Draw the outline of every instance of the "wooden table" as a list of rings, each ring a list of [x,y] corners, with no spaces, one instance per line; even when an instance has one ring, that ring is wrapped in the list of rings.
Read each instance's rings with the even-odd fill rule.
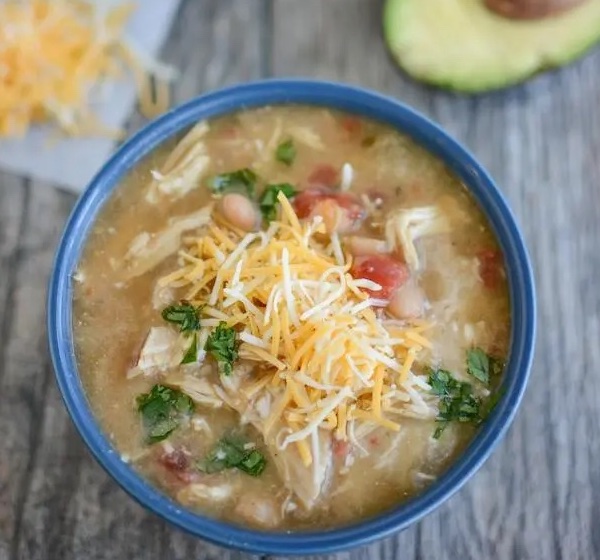
[[[600,270],[600,50],[568,68],[515,89],[478,97],[461,97],[416,85],[396,70],[382,45],[380,4],[372,0],[188,0],[183,3],[163,57],[183,71],[175,91],[179,103],[203,91],[236,82],[268,76],[300,75],[348,81],[389,93],[433,118],[472,150],[497,179],[522,225],[532,256],[538,284],[539,332],[535,366],[525,401],[509,434],[479,474],[456,496],[421,523],[394,538],[340,556],[352,558],[569,560],[600,558],[600,302],[600,291],[596,284]],[[58,238],[75,197],[36,182],[0,173],[0,559],[160,559],[229,558],[242,556],[201,542],[172,528],[137,505],[101,470],[82,443],[64,409],[54,381],[46,343],[45,316],[46,284]],[[131,129],[141,122],[135,116]]]

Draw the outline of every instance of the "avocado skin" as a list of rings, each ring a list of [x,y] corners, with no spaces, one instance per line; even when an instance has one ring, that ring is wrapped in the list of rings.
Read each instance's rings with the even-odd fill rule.
[[[397,16],[396,12],[401,9],[401,4],[407,2],[423,2],[432,0],[386,0],[383,10],[383,33],[386,46],[392,58],[406,74],[419,81],[432,86],[458,93],[472,94],[485,93],[508,88],[519,84],[546,72],[551,71],[566,65],[583,56],[593,48],[600,43],[600,24],[595,34],[584,38],[575,36],[572,49],[565,48],[563,55],[551,61],[546,61],[528,72],[522,72],[511,74],[506,74],[502,72],[490,73],[485,69],[480,80],[475,81],[449,76],[442,77],[425,68],[418,72],[405,63],[403,54],[394,48],[396,41],[397,34],[403,32],[398,30],[396,24]],[[556,16],[559,20],[562,16]]]

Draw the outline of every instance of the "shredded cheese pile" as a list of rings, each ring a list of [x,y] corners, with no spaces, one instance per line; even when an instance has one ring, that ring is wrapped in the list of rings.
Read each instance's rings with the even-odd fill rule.
[[[396,416],[432,417],[436,412],[427,401],[428,385],[424,376],[414,374],[412,369],[421,351],[431,346],[423,333],[430,325],[420,320],[410,324],[383,320],[375,310],[388,303],[366,295],[363,288],[376,292],[380,286],[366,279],[355,279],[350,275],[351,259],[343,251],[336,233],[330,239],[324,237],[325,230],[320,218],[301,224],[283,193],[278,194],[283,216],[264,231],[246,234],[225,223],[216,211],[204,235],[186,237],[179,255],[180,268],[158,280],[158,287],[177,288],[182,298],[203,307],[202,327],[214,327],[222,321],[239,329],[241,358],[262,363],[258,386],[281,387],[281,396],[273,405],[265,421],[266,434],[282,419],[286,427],[281,449],[295,442],[305,465],[311,465],[310,437],[320,428],[334,430],[337,439],[344,440],[352,436],[354,421],[369,422],[396,431],[401,428]],[[199,347],[204,347],[208,329],[203,329]]]
[[[4,0],[0,6],[0,136],[18,137],[24,135],[34,123],[49,122],[57,124],[64,133],[75,136],[98,134],[119,138],[122,131],[105,127],[92,112],[90,94],[94,86],[99,86],[105,78],[117,78],[126,67],[132,70],[136,79],[142,112],[148,116],[167,110],[169,103],[169,91],[167,81],[173,77],[173,71],[147,59],[123,36],[123,28],[134,7],[130,2],[123,3],[112,8],[104,6],[104,2],[93,2],[82,0]],[[156,77],[156,96],[151,95],[152,78],[151,73]]]

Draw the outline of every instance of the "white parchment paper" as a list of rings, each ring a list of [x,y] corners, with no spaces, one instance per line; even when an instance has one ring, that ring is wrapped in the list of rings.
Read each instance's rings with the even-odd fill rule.
[[[38,127],[30,131],[22,140],[0,140],[0,168],[25,176],[43,180],[74,192],[80,192],[99,169],[114,149],[114,141],[104,138],[82,138],[54,140],[52,131],[45,127]],[[127,35],[145,52],[152,55],[157,54],[165,40],[178,7],[180,0],[138,0],[138,7],[127,24]],[[135,103],[136,95],[133,80],[124,78],[119,81],[104,84],[101,98],[95,108],[95,112],[105,124],[114,127],[121,127],[130,115]]]

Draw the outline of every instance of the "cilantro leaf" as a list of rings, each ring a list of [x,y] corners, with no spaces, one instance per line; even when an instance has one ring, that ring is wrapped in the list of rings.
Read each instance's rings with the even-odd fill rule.
[[[487,385],[489,383],[490,371],[490,360],[488,356],[481,348],[476,347],[468,350],[467,353],[467,372],[478,380]]]
[[[432,388],[431,391],[434,395],[441,396],[446,396],[450,394],[450,391],[453,386],[454,379],[449,371],[441,369],[430,371],[429,382]]]
[[[227,327],[226,322],[221,321],[214,331],[212,331],[208,338],[204,349],[218,362],[219,372],[224,375],[230,375],[233,370],[233,364],[238,358],[238,349],[239,343],[236,337],[236,331],[231,327]]]
[[[437,423],[438,421],[438,426],[435,431],[433,437],[438,440],[441,436],[448,423],[453,421],[464,422],[476,422],[480,421],[481,400],[473,395],[472,387],[470,383],[461,382],[455,379],[449,371],[441,369],[430,371],[429,379],[429,383],[432,387],[431,392],[439,398]]]
[[[277,160],[289,166],[293,163],[297,153],[294,145],[292,139],[288,139],[288,140],[281,143],[277,147],[275,156]]]
[[[502,359],[486,353],[480,348],[476,347],[467,350],[467,372],[474,377],[486,385],[489,384],[491,378],[498,377],[501,375],[504,368],[504,363]]]
[[[163,385],[158,384],[153,386],[149,393],[139,395],[136,400],[137,408],[141,415],[147,442],[154,443],[166,439],[180,424],[183,417],[192,414],[195,408],[192,400],[187,394]]]
[[[479,423],[489,414],[503,394],[501,389],[495,392],[487,400],[475,396],[471,383],[457,381],[449,371],[443,369],[429,370],[429,383],[431,387],[431,393],[439,397],[438,407],[439,411],[437,419],[438,425],[433,435],[436,440],[441,436],[448,423],[453,421]],[[476,379],[486,385],[490,383],[491,378],[500,376],[504,367],[503,361],[499,358],[489,355],[480,348],[476,347],[467,350],[467,372]]]
[[[266,465],[266,460],[264,456],[260,451],[253,449],[247,454],[237,466],[238,469],[252,476],[259,476],[263,472]]]
[[[266,460],[263,454],[258,450],[254,448],[250,449],[246,449],[247,442],[239,436],[230,435],[222,438],[215,446],[203,461],[197,463],[198,469],[208,474],[219,472],[226,469],[236,468],[252,476],[258,476],[264,471],[266,464]]]
[[[259,202],[259,206],[264,219],[269,222],[275,220],[277,216],[277,206],[279,202],[277,198],[279,193],[282,192],[288,199],[293,197],[298,193],[290,183],[283,183],[281,184],[275,184],[267,185],[260,198]]]
[[[182,301],[177,305],[171,305],[162,310],[162,319],[168,322],[179,325],[181,332],[198,330],[200,327],[200,315],[201,307],[195,307],[186,301]]]
[[[493,356],[489,355],[490,369],[490,373],[493,378],[498,378],[503,372],[505,364],[503,359]]]
[[[196,333],[192,333],[192,341],[181,362],[179,363],[182,365],[196,362],[198,358],[197,337]]]
[[[227,192],[245,192],[250,198],[254,198],[255,194],[255,189],[258,178],[256,174],[249,168],[244,168],[236,171],[217,175],[209,179],[208,183],[213,192],[219,194]]]
[[[434,439],[439,439],[447,426],[447,422],[438,422],[438,425],[435,430],[433,436]]]
[[[227,436],[219,440],[203,461],[198,462],[197,466],[200,470],[209,474],[236,467],[244,458],[245,452],[244,447],[244,441],[235,436]]]

